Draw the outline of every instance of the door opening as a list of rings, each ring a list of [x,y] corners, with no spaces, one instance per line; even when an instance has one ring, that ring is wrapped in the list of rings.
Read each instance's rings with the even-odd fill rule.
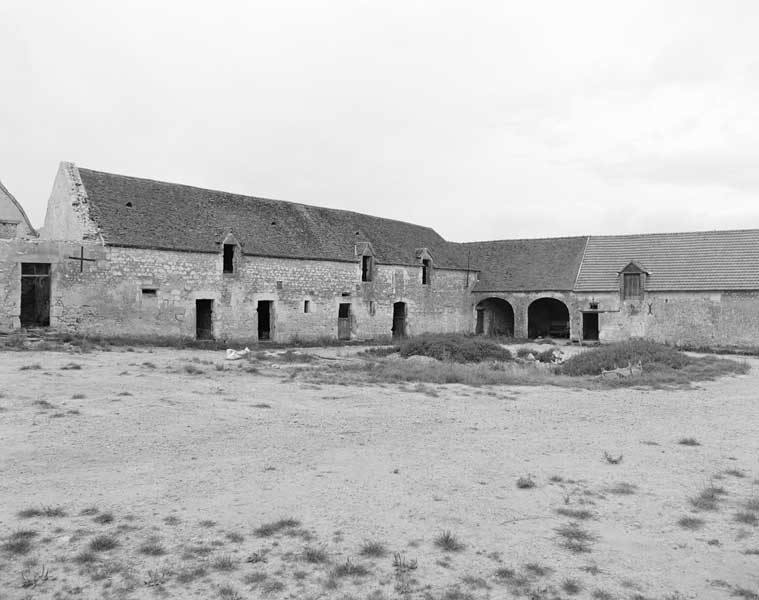
[[[213,330],[213,305],[214,301],[211,299],[196,299],[196,339],[201,340],[210,340],[214,339]]]
[[[339,304],[338,317],[338,339],[343,340],[350,340],[351,328],[351,312],[350,310],[351,306],[348,302]]]
[[[396,302],[393,306],[393,318],[392,335],[393,339],[397,339],[406,337],[406,313],[407,315],[406,303],[402,302]]]
[[[51,284],[49,263],[21,263],[21,295],[20,318],[22,327],[48,327],[50,323],[50,292]]]
[[[257,305],[258,321],[258,340],[270,340],[272,331],[271,321],[272,319],[272,301],[259,301]]]
[[[599,340],[599,322],[598,313],[585,312],[582,313],[583,319],[582,318],[583,326],[583,340]]]

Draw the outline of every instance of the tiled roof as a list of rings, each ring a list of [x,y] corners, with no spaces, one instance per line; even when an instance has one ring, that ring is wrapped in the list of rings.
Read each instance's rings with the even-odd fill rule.
[[[759,289],[759,230],[739,230],[609,236],[593,236],[589,239],[575,287],[575,291],[613,291],[618,289],[618,272],[632,261],[644,266],[649,273],[645,288],[652,291],[703,290],[734,290]]]
[[[19,220],[23,220],[28,230],[32,235],[36,235],[36,231],[32,226],[30,221],[22,206],[0,181],[0,195],[5,196],[13,207],[15,207],[15,210],[11,209],[10,213],[6,215],[4,214],[0,214],[0,218],[15,218],[20,217]]]
[[[587,237],[565,237],[559,238],[529,239],[466,243],[462,245],[465,252],[470,252],[472,264],[481,270],[479,281],[473,291],[479,292],[498,291],[572,290],[583,255]]]
[[[386,264],[418,265],[417,249],[427,247],[437,268],[456,268],[462,266],[459,245],[447,242],[432,229],[403,222],[352,212],[240,195],[175,184],[112,174],[80,168],[79,173],[89,200],[91,216],[100,229],[106,243],[111,245],[205,252],[217,252],[230,230],[242,245],[243,253],[253,255],[350,261],[356,260],[355,247],[370,242],[377,261]]]

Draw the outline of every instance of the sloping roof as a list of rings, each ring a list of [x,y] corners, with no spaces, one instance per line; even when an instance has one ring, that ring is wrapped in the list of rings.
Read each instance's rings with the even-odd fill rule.
[[[589,239],[575,287],[575,291],[613,291],[618,289],[618,274],[631,260],[644,265],[649,272],[646,282],[646,289],[651,291],[704,290],[734,290],[759,289],[759,230],[739,230],[609,236],[593,236]]]
[[[479,281],[474,288],[474,292],[499,291],[572,290],[577,276],[587,239],[583,237],[508,240],[468,243],[462,244],[464,251],[470,253],[471,263],[481,270]]]
[[[0,195],[6,196],[10,202],[15,208],[17,210],[18,214],[25,223],[29,231],[32,235],[36,235],[36,231],[32,226],[30,221],[22,206],[4,185],[0,182]],[[0,218],[6,215],[0,214]],[[11,217],[16,215],[7,215]]]
[[[89,200],[91,216],[100,229],[107,245],[205,252],[217,252],[230,230],[241,243],[243,253],[253,255],[350,261],[356,260],[355,247],[357,243],[370,242],[378,262],[388,264],[418,265],[417,248],[427,247],[433,256],[435,266],[441,268],[458,268],[465,264],[460,261],[458,245],[446,241],[431,228],[353,212],[240,195],[176,184],[112,174],[80,168],[79,173]]]

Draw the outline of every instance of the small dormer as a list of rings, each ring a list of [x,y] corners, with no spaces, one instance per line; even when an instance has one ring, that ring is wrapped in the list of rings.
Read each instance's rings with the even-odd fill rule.
[[[428,249],[426,248],[417,248],[416,255],[421,262],[421,281],[422,285],[431,285],[433,266],[433,258]]]
[[[229,232],[224,239],[222,243],[223,265],[222,271],[224,275],[234,275],[239,271],[242,254],[241,244],[237,239],[232,232]]]
[[[370,282],[374,280],[375,266],[375,254],[372,245],[368,242],[363,242],[356,245],[356,254],[360,260],[361,270],[361,282]]]
[[[623,269],[618,272],[619,279],[620,293],[623,300],[630,300],[639,299],[643,297],[647,280],[651,273],[642,266],[640,262],[632,259]]]

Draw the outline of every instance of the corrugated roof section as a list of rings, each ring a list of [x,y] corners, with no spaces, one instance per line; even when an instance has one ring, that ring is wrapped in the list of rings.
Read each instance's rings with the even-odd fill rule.
[[[240,195],[176,184],[100,172],[80,168],[79,172],[90,202],[90,212],[107,244],[115,245],[206,252],[216,252],[227,233],[231,230],[241,243],[244,254],[346,261],[355,261],[355,244],[370,241],[378,262],[389,264],[418,265],[417,248],[427,247],[433,256],[436,268],[463,268],[459,246],[448,242],[430,228],[353,212]]]
[[[645,288],[652,291],[735,290],[759,289],[759,230],[740,230],[610,236],[590,236],[574,291],[613,291],[618,289],[618,274],[631,260],[643,265],[650,272]]]
[[[481,270],[479,281],[473,291],[531,291],[544,290],[571,291],[575,283],[587,240],[585,236],[559,238],[529,239],[466,243],[462,245],[471,255],[471,263]]]

